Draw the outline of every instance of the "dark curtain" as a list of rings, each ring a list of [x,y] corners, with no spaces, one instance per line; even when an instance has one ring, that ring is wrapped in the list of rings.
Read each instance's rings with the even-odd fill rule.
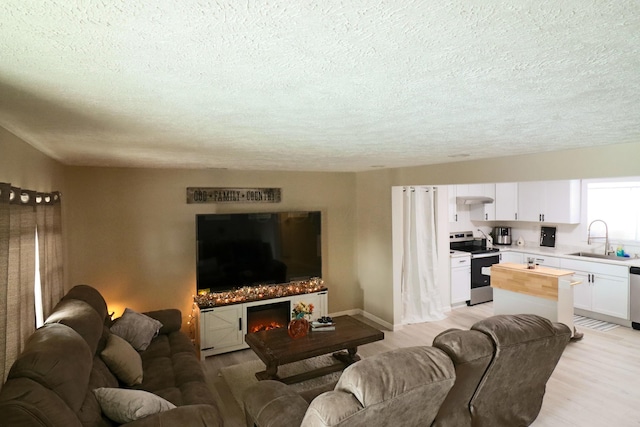
[[[35,259],[39,256],[43,307],[45,317],[61,297],[63,292],[60,193],[40,193],[11,186],[7,183],[0,183],[0,374],[3,383],[11,366],[24,347],[27,338],[35,331],[36,325],[35,300]],[[39,232],[39,254],[36,254],[36,226]]]

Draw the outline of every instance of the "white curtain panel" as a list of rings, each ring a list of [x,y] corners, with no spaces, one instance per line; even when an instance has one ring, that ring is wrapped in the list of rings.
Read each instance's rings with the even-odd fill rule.
[[[442,307],[437,275],[437,261],[435,214],[435,204],[434,189],[425,187],[405,187],[403,194],[403,257],[402,280],[403,324],[442,320],[445,316]]]

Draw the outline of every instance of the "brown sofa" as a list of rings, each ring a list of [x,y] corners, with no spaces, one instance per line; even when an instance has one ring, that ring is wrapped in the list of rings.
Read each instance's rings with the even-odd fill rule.
[[[70,290],[55,308],[45,322],[28,340],[24,350],[12,366],[0,393],[0,426],[66,426],[109,426],[121,425],[105,415],[94,393],[94,389],[105,388],[118,392],[122,389],[141,390],[152,393],[153,400],[165,400],[173,408],[149,415],[136,421],[128,422],[127,426],[221,426],[222,422],[216,403],[206,383],[201,365],[190,340],[181,330],[181,314],[179,310],[171,309],[145,313],[161,322],[162,327],[145,350],[139,352],[143,373],[141,383],[129,387],[122,384],[100,356],[110,337],[110,319],[105,301],[98,291],[89,286],[79,285]],[[136,392],[136,398],[123,403],[133,403],[139,395],[150,396],[143,392]]]
[[[345,369],[334,389],[315,396],[297,394],[284,384],[273,381],[262,381],[249,388],[244,395],[244,406],[248,426],[269,427],[288,426],[383,426],[392,425],[415,426],[462,427],[468,426],[513,427],[530,425],[538,415],[541,406],[546,384],[570,338],[571,332],[567,326],[533,315],[500,315],[476,323],[470,330],[448,330],[435,337],[432,347],[403,348],[362,360]]]

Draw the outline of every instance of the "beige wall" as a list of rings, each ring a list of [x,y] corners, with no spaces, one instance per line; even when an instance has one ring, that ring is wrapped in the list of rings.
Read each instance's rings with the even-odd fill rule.
[[[63,206],[62,210],[63,220],[66,213],[64,206],[64,200],[66,193],[64,174],[64,166],[60,163],[37,150],[0,126],[0,182],[10,183],[21,188],[43,192],[58,191],[62,193]],[[65,278],[67,269],[65,267]],[[65,263],[67,258],[65,255]]]
[[[323,215],[323,277],[329,289],[329,308],[335,312],[362,306],[362,296],[356,280],[355,255],[356,222],[354,205],[355,191],[355,174],[232,171],[222,170],[185,170],[67,167],[68,188],[65,208],[70,211],[67,226],[70,284],[87,283],[97,287],[118,316],[126,306],[139,310],[178,307],[186,315],[190,314],[192,297],[195,291],[195,213],[285,210],[321,210]],[[191,186],[230,187],[280,187],[283,192],[283,202],[278,204],[217,204],[195,205],[186,203],[186,188]]]
[[[63,165],[42,153],[4,129],[0,126],[0,182],[7,182],[13,185],[27,189],[45,192],[50,191],[64,191],[64,169]]]
[[[394,320],[393,305],[392,237],[391,187],[402,185],[433,185],[563,179],[635,176],[640,175],[640,143],[613,145],[575,150],[465,162],[359,173],[356,181],[358,230],[357,241],[359,282],[364,292],[363,310],[392,324]]]
[[[323,214],[323,277],[330,288],[329,307],[331,312],[360,308],[393,324],[391,188],[398,185],[432,185],[458,183],[523,181],[528,180],[611,177],[640,175],[640,143],[430,166],[374,171],[355,174],[232,171],[226,170],[183,170],[65,167],[0,128],[0,181],[44,191],[62,190],[63,198],[67,288],[79,283],[88,283],[98,287],[118,315],[126,305],[141,310],[178,306],[187,316],[191,307],[190,301],[195,288],[195,230],[194,217],[196,213],[260,210],[321,210]],[[185,192],[187,186],[282,187],[283,203],[276,205],[186,205]]]

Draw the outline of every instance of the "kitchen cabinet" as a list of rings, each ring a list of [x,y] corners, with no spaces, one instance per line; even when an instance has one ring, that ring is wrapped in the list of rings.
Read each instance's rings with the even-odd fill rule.
[[[543,222],[562,223],[575,224],[580,222],[580,195],[581,187],[580,180],[565,180],[563,181],[554,181],[524,182],[518,183],[518,215],[520,221]]]
[[[574,292],[574,307],[589,311],[619,318],[629,320],[629,271],[628,267],[588,261],[562,259],[561,264],[563,269],[575,271],[575,277],[582,280],[582,284],[575,287]]]
[[[496,188],[495,184],[472,184],[468,186],[468,196],[479,196],[488,197],[495,200],[493,203],[485,203],[470,205],[470,219],[480,221],[491,221],[496,219],[495,201],[496,197]]]
[[[470,255],[468,254],[458,256],[450,257],[451,269],[451,305],[461,303],[470,300],[471,296],[470,292],[471,288],[471,268]]]
[[[447,185],[448,195],[448,212],[449,222],[458,222],[458,207],[456,198],[457,198],[457,185]]]
[[[504,252],[501,251],[499,255],[500,255],[500,263],[507,263],[524,264],[523,260],[524,260],[523,254],[519,252],[506,251]]]
[[[495,220],[502,221],[513,221],[518,220],[518,183],[495,183]]]
[[[527,264],[528,258],[535,258],[535,264],[546,267],[556,268],[560,268],[561,263],[560,258],[551,256],[542,255],[538,254],[524,253],[523,256],[523,263]]]

